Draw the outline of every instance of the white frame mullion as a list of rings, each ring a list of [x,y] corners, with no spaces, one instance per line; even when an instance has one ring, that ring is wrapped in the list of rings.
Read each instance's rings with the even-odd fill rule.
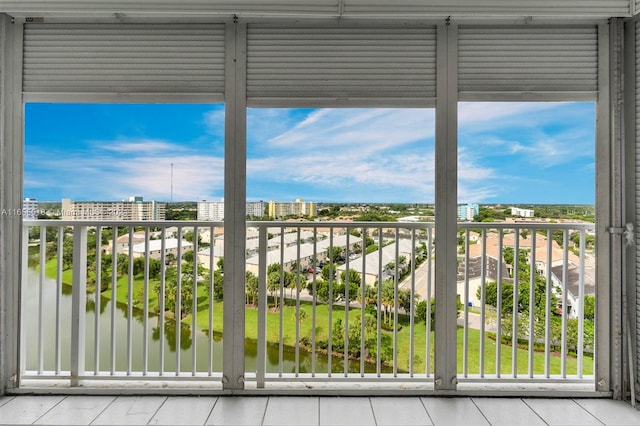
[[[636,175],[639,166],[637,156],[637,143],[638,135],[636,130],[638,77],[639,73],[636,69],[638,46],[636,42],[636,34],[639,16],[625,23],[625,37],[624,41],[625,51],[625,66],[624,70],[625,80],[625,166],[625,197],[626,201],[625,210],[627,221],[635,224],[633,237],[638,241],[638,235],[637,216],[638,208],[637,186],[638,182]],[[630,349],[631,355],[630,365],[634,367],[635,377],[635,390],[640,389],[640,375],[638,357],[640,350],[640,343],[638,339],[638,327],[640,316],[640,305],[638,301],[637,258],[639,249],[637,245],[628,245],[626,254],[627,258],[625,273],[627,298],[628,302],[629,330],[632,345]]]
[[[7,15],[0,14],[0,201],[3,209],[16,211],[22,208],[24,147],[23,140],[22,75],[22,42],[23,26]],[[0,216],[0,293],[0,380],[0,396],[8,389],[19,387],[21,369],[20,360],[20,337],[23,326],[21,320],[25,318],[21,303],[22,284],[24,280],[20,277],[22,269],[20,252],[22,233],[22,216],[14,214]]]
[[[615,202],[615,194],[611,192],[613,183],[612,146],[614,142],[611,123],[612,99],[610,81],[610,30],[608,25],[600,25],[599,30],[599,67],[598,78],[599,94],[596,106],[596,257],[597,286],[596,291],[596,325],[595,336],[596,346],[595,361],[596,391],[613,391],[617,359],[612,343],[616,339],[613,335],[614,326],[612,312],[617,308],[612,306],[612,293],[615,286],[611,270],[614,259],[613,242],[616,238],[608,235],[608,228],[614,226],[615,214],[612,202]]]
[[[448,24],[437,26],[437,93],[435,155],[435,239],[436,243],[435,278],[435,323],[434,386],[436,390],[455,390],[457,385],[457,287],[456,283],[457,251],[457,118],[458,103],[457,64],[457,26]]]
[[[247,115],[246,96],[246,24],[235,21],[227,24],[226,34],[225,97],[224,196],[225,200],[224,211],[225,215],[224,224],[225,241],[224,248],[224,282],[223,353],[223,389],[228,390],[242,390],[244,386],[245,364],[244,358],[245,332],[245,290],[246,208],[246,119]]]

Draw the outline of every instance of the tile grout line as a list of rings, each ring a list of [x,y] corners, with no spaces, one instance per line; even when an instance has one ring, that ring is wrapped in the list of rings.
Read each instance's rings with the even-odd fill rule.
[[[90,425],[94,423],[98,418],[99,417],[120,397],[118,396],[117,396],[113,398],[111,402],[104,407],[92,421],[88,423]]]
[[[471,396],[469,399],[476,408],[487,422],[487,424],[492,425],[491,421],[490,421],[482,410],[478,406],[475,401]]]
[[[68,394],[67,396],[65,396],[59,401],[55,404],[48,410],[36,419],[32,424],[37,424],[37,422],[52,410],[68,398]]]
[[[549,424],[541,415],[522,398],[518,398],[538,417],[545,425],[547,425],[548,426]]]
[[[424,409],[431,423],[431,424],[435,426],[435,423],[424,403],[423,397],[420,397],[418,398]]]
[[[571,398],[571,401],[574,403],[581,409],[587,413],[603,425],[606,426],[606,423],[601,420],[588,410],[577,402],[575,399]]]
[[[4,403],[0,404],[0,408],[1,407],[5,405],[9,402],[13,400],[14,398],[15,400],[15,396],[7,396],[7,400]]]
[[[269,406],[270,398],[272,397],[267,397],[267,400],[265,406],[264,412],[261,420],[260,425],[263,426],[265,421],[267,412]]]
[[[151,416],[147,422],[146,425],[149,425],[150,423],[160,410],[165,404],[169,398],[167,395],[164,400],[156,410]]]
[[[373,402],[371,397],[368,397],[369,403],[372,413],[375,425],[378,426],[378,422],[376,417],[374,408],[373,407]]]
[[[211,409],[208,415],[203,423],[203,425],[206,425],[214,410],[216,406],[220,399],[220,397],[216,397],[216,399],[213,404]]]

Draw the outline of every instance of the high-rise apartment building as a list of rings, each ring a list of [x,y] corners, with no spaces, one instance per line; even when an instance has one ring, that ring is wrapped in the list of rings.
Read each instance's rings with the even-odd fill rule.
[[[224,201],[223,200],[219,201],[199,201],[197,204],[197,220],[206,221],[220,221],[224,220]]]
[[[199,201],[197,204],[197,219],[205,221],[220,221],[224,220],[224,200],[219,201]],[[265,203],[262,201],[246,201],[246,216],[255,217],[262,217],[265,213]]]
[[[166,203],[151,201],[143,201],[143,197],[130,197],[129,201],[73,201],[69,199],[62,199],[62,220],[127,220],[136,221],[159,220],[165,220],[166,216]]]
[[[306,202],[302,199],[297,199],[292,202],[280,202],[270,201],[268,207],[268,215],[270,218],[279,219],[285,218],[289,216],[294,216],[299,217],[301,216],[313,218],[316,214],[316,204],[312,202]]]
[[[22,215],[23,219],[28,220],[37,219],[38,215],[39,208],[39,204],[37,200],[32,198],[26,198],[23,200],[22,211]]]
[[[471,221],[479,212],[479,205],[476,203],[469,203],[465,205],[458,205],[458,219],[461,220]]]

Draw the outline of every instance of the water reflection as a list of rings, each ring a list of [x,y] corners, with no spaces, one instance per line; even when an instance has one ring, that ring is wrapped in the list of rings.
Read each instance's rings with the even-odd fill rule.
[[[175,321],[171,320],[165,320],[164,327],[164,336],[172,352],[176,352],[176,332]],[[180,346],[181,350],[186,350],[191,349],[192,343],[191,332],[191,328],[188,324],[182,323],[180,325]],[[152,328],[152,338],[155,342],[160,340],[160,326]]]
[[[193,360],[195,351],[195,371],[207,372],[211,366],[213,372],[222,372],[222,333],[196,330],[194,341],[190,324],[180,323],[180,337],[178,354],[175,320],[165,317],[161,330],[160,316],[150,314],[145,322],[144,309],[132,309],[134,321],[127,320],[129,310],[126,304],[117,302],[114,316],[112,317],[111,301],[103,297],[99,298],[99,311],[96,319],[96,305],[95,294],[88,294],[86,304],[85,368],[87,372],[127,371],[131,362],[131,371],[142,371],[146,364],[148,372],[185,372],[194,370]],[[69,370],[71,321],[71,287],[63,284],[58,295],[55,279],[45,278],[42,284],[42,318],[38,313],[40,309],[40,298],[39,273],[29,269],[27,284],[24,292],[26,369],[31,371],[39,369],[39,352],[43,357],[42,362],[44,371],[55,371],[56,347],[56,316],[59,315],[59,347],[61,371]],[[301,349],[299,353],[299,373],[311,373],[313,364],[317,373],[327,372],[328,366],[328,355],[319,353],[312,354]],[[255,340],[245,339],[245,371],[257,371],[257,344]],[[267,344],[267,372],[276,373],[280,371],[279,348],[278,344]],[[296,357],[294,348],[286,347],[283,350],[282,373],[295,373]],[[344,370],[343,359],[332,357],[332,372],[338,373]],[[358,372],[360,367],[359,361],[349,361],[349,371]],[[42,324],[42,350],[39,344],[37,328]],[[375,372],[375,365],[365,364],[366,372]],[[128,354],[129,345],[131,349],[130,361]],[[143,359],[146,347],[147,358]],[[59,312],[55,309],[59,303]],[[97,343],[98,351],[94,351]]]

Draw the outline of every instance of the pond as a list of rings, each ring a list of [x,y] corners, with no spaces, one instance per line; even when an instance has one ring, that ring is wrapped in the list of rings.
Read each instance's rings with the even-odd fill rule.
[[[26,285],[23,291],[24,302],[26,370],[33,371],[39,369],[39,342],[38,325],[42,321],[42,370],[54,371],[56,367],[56,308],[58,304],[60,313],[60,370],[70,370],[71,322],[72,301],[70,286],[63,285],[61,295],[57,297],[56,280],[44,277],[41,292],[39,286],[39,272],[29,268]],[[191,372],[193,368],[193,356],[195,351],[196,372],[208,372],[211,358],[213,372],[222,372],[222,334],[214,333],[211,340],[213,355],[210,359],[209,336],[204,330],[197,330],[193,341],[190,324],[181,323],[180,344],[176,345],[176,332],[175,321],[164,319],[164,335],[161,343],[160,317],[154,315],[147,318],[146,335],[148,348],[147,367],[149,372],[158,372],[162,361],[163,371],[167,374],[175,373],[179,357],[180,372]],[[96,358],[95,343],[98,338],[98,371],[110,373],[112,356],[115,361],[115,372],[127,372],[127,342],[128,314],[126,304],[117,303],[114,317],[114,334],[111,327],[112,315],[112,301],[101,298],[96,328],[95,294],[88,294],[86,308],[85,371],[90,373],[95,370]],[[131,357],[132,371],[139,372],[143,370],[144,360],[143,356],[145,333],[144,313],[135,309],[134,318],[130,323],[132,348]],[[247,339],[245,343],[245,371],[256,372],[257,342]],[[277,373],[279,369],[279,353],[277,345],[267,344],[267,372]],[[295,350],[287,346],[284,351],[282,370],[285,374],[295,372]],[[299,372],[311,372],[312,354],[301,350],[299,356]],[[316,373],[327,372],[328,360],[326,354],[317,354],[315,362]],[[344,372],[343,359],[333,356],[332,361],[332,371],[337,373]],[[359,372],[359,361],[350,361],[349,371]],[[366,372],[375,372],[375,364],[366,364]],[[42,293],[42,319],[39,318],[40,292]]]

